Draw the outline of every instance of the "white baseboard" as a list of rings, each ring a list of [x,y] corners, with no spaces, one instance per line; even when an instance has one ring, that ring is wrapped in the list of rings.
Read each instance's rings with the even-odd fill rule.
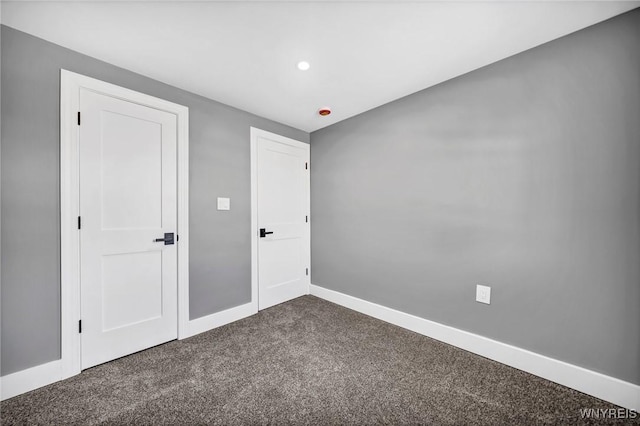
[[[4,400],[36,389],[61,380],[64,378],[62,374],[62,360],[56,360],[1,377],[0,378],[0,400]],[[190,337],[203,332],[216,328],[252,315],[257,312],[255,306],[251,303],[229,309],[187,322],[186,327],[186,334],[183,338]]]
[[[577,366],[475,334],[399,311],[338,292],[310,284],[310,294],[381,320],[452,345],[535,375],[635,411],[640,411],[640,386]]]
[[[0,400],[5,400],[21,394],[47,385],[58,381],[62,379],[62,360],[56,360],[7,375],[0,378]]]
[[[185,335],[180,337],[180,339],[187,338],[233,322],[247,317],[256,314],[257,310],[254,304],[250,302],[246,304],[235,307],[199,318],[191,320],[187,323],[186,331]]]
[[[452,345],[538,376],[629,409],[640,411],[640,386],[523,349],[396,310],[341,293],[310,284],[310,294],[376,318]],[[57,360],[4,376],[0,378],[0,400],[4,400],[55,382],[62,379],[62,360]],[[249,303],[188,322],[187,337],[192,336],[256,314],[255,304]]]

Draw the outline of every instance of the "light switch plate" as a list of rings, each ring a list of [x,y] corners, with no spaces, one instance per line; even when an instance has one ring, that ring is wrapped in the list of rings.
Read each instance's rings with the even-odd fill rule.
[[[217,209],[220,210],[230,210],[230,198],[218,197],[217,200]]]
[[[490,304],[491,287],[482,285],[477,285],[476,290],[476,301],[481,303]]]

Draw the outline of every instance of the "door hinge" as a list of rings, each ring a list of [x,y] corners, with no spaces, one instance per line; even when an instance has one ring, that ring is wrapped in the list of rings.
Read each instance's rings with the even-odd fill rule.
[[[306,268],[306,274],[308,277],[309,273],[309,268]]]
[[[308,162],[305,162],[305,170],[309,169],[308,168]]]
[[[79,320],[78,328],[78,332],[81,333],[82,333],[82,320]]]
[[[176,241],[179,241],[179,236],[180,235],[176,234]]]
[[[77,221],[77,227],[79,231],[81,228],[81,216],[78,216]]]
[[[81,123],[81,113],[79,110],[77,113],[77,123],[79,127]]]
[[[308,223],[308,216],[305,216],[305,222]]]

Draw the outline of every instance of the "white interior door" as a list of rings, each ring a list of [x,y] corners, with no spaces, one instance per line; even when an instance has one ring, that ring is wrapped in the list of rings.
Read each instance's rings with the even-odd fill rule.
[[[177,119],[176,115],[81,88],[80,93],[81,124],[79,128],[80,178],[80,211],[81,219],[80,242],[81,318],[81,360],[83,369],[177,338],[177,246],[154,241],[165,237],[165,233],[175,233],[177,226],[177,132]]]
[[[309,287],[310,248],[309,207],[309,145],[260,130],[256,133],[257,201],[258,245],[258,269],[259,309],[263,309],[308,293]]]

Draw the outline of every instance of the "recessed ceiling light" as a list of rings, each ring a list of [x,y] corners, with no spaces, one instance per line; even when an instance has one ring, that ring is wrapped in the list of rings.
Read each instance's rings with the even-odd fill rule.
[[[297,68],[300,70],[305,71],[309,69],[310,68],[310,64],[308,62],[304,61],[300,61],[299,63],[298,61]]]

